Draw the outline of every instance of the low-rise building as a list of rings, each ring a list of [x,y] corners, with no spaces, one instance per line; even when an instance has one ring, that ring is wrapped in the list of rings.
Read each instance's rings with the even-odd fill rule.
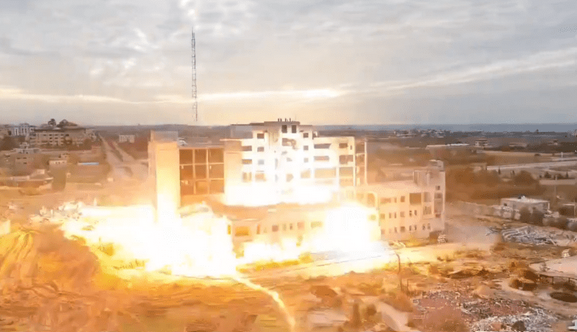
[[[524,208],[526,208],[530,211],[536,210],[546,213],[550,208],[550,202],[546,200],[536,199],[532,198],[528,198],[524,196],[519,197],[511,198],[501,198],[501,206],[505,208],[509,208],[515,211],[519,211]]]
[[[135,141],[135,135],[127,135],[121,134],[120,136],[119,134],[118,141],[120,143],[134,143]]]
[[[378,210],[378,218],[381,229],[381,234],[384,239],[395,241],[407,240],[413,238],[429,237],[429,233],[443,231],[445,226],[445,173],[443,163],[439,161],[432,161],[428,167],[414,170],[412,180],[393,181],[357,187],[353,192],[345,194],[349,197],[356,195],[356,200],[367,206]]]

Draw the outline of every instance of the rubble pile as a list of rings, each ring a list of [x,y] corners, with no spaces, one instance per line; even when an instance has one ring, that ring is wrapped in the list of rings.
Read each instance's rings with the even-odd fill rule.
[[[541,231],[533,227],[529,226],[524,226],[522,227],[502,230],[501,234],[504,240],[508,242],[513,242],[529,244],[540,245],[557,245],[557,241],[549,233]]]
[[[480,331],[488,332],[499,331],[516,331],[539,332],[544,332],[551,331],[552,325],[558,321],[558,318],[542,309],[538,308],[532,308],[524,314],[503,316],[500,317],[496,316],[491,317],[478,321],[471,326],[471,331],[475,332]],[[500,328],[497,331],[496,328]]]

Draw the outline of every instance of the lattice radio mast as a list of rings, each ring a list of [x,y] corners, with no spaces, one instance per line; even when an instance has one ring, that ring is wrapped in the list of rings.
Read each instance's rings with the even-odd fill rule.
[[[191,44],[192,50],[192,109],[194,120],[196,123],[198,120],[198,112],[197,95],[196,72],[196,55],[195,38],[195,34],[193,30],[192,32]]]

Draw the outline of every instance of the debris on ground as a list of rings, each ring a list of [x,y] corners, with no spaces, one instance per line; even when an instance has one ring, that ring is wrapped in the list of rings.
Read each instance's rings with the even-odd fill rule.
[[[552,326],[559,318],[542,309],[538,308],[531,308],[526,312],[519,315],[497,316],[489,317],[472,324],[471,331],[473,332],[488,331],[498,331],[493,328],[498,325],[502,327],[510,327],[509,331],[545,332],[550,331]]]
[[[549,233],[541,231],[534,227],[528,226],[521,226],[523,227],[502,230],[501,234],[504,240],[508,242],[512,242],[532,244],[539,245],[557,245],[557,242]]]

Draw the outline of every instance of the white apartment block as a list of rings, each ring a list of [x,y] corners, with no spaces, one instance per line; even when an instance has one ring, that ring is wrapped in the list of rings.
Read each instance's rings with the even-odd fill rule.
[[[48,127],[46,128],[37,128],[29,138],[31,145],[39,147],[44,146],[57,146],[74,145],[78,146],[83,144],[85,140],[94,138],[94,134],[93,130],[81,127],[58,128],[54,127]]]
[[[356,193],[356,200],[369,207],[378,209],[378,218],[381,229],[381,236],[385,239],[392,241],[401,241],[413,238],[421,238],[428,237],[431,232],[442,232],[445,227],[445,197],[446,193],[444,164],[439,161],[431,161],[428,167],[414,170],[412,180],[387,182],[354,188]]]
[[[134,143],[135,141],[135,135],[119,135],[118,140],[119,143]]]
[[[366,171],[364,167],[364,143],[360,147],[356,146],[354,137],[320,137],[311,125],[302,125],[296,121],[279,121],[231,126],[231,137],[224,140],[225,190],[225,204],[230,205],[257,206],[284,203],[322,203],[330,201],[341,188],[360,184]],[[362,167],[357,167],[357,159],[362,157]]]
[[[10,136],[27,136],[34,132],[35,130],[35,126],[30,125],[27,123],[20,123],[22,124],[14,125],[10,126],[9,130],[10,134]]]

